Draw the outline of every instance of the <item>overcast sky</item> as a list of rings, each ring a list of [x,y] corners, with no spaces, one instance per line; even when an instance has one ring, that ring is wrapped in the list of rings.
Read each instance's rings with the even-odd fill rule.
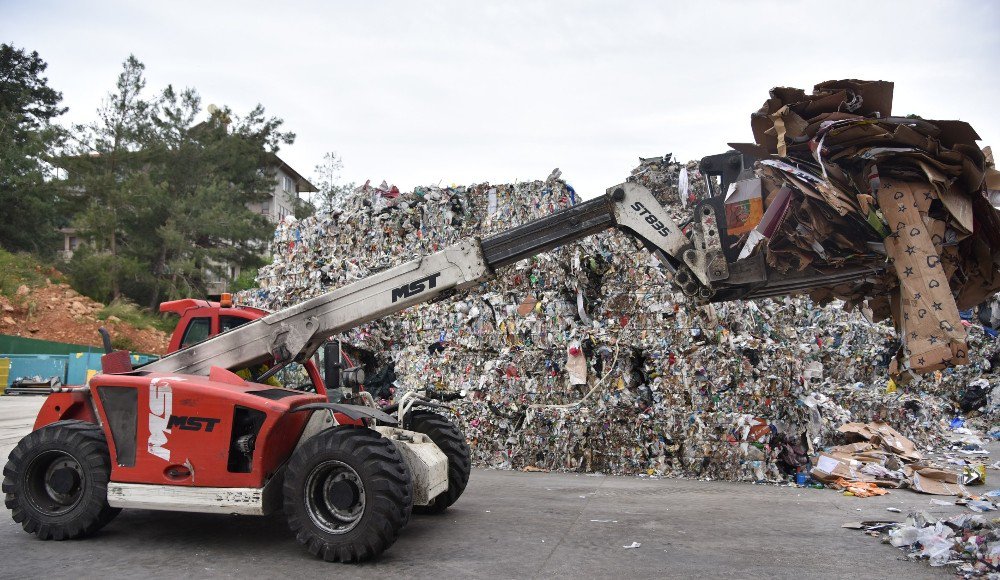
[[[771,86],[811,87],[819,81],[844,78],[879,79],[895,81],[894,113],[970,121],[987,144],[1000,145],[998,58],[1000,54],[1000,1],[729,2],[479,2],[475,1],[241,2],[68,2],[0,0],[0,41],[38,52],[49,64],[50,85],[64,94],[68,122],[88,121],[114,83],[122,62],[131,52],[147,65],[148,88],[195,87],[207,103],[226,104],[241,114],[259,102],[299,137],[279,155],[308,178],[327,150],[343,158],[345,181],[386,180],[406,189],[422,184],[544,179],[555,166],[587,198],[624,179],[639,158],[671,152],[685,161],[725,150],[727,142],[752,141],[748,116],[763,103]]]

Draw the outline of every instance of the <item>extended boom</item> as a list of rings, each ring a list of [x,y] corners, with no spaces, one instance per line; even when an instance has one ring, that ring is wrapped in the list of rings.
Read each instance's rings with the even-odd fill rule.
[[[612,188],[604,195],[485,239],[470,237],[435,253],[413,260],[277,312],[165,357],[144,367],[147,371],[206,375],[213,366],[234,370],[268,362],[272,359],[279,365],[308,359],[328,338],[370,321],[379,319],[418,304],[445,298],[480,283],[494,275],[496,269],[613,227],[632,235],[651,251],[671,273],[683,268],[679,256],[692,245],[646,188],[634,183],[625,183]]]

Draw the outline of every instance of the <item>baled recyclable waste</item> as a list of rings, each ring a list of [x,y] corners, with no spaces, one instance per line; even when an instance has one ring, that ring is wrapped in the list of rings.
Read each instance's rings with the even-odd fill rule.
[[[420,306],[349,332],[344,339],[378,360],[382,370],[369,379],[368,389],[388,399],[397,384],[410,388],[467,389],[471,396],[456,405],[477,465],[510,469],[537,468],[750,480],[783,480],[810,468],[808,457],[838,440],[837,428],[851,421],[885,420],[922,445],[934,443],[958,377],[975,375],[979,359],[961,371],[950,370],[906,388],[887,389],[885,371],[896,345],[893,328],[836,306],[818,308],[807,296],[694,307],[670,287],[663,273],[635,243],[614,231],[517,263],[476,290],[441,303]],[[560,179],[512,184],[419,188],[387,198],[379,188],[361,188],[333,212],[278,225],[273,244],[273,263],[260,271],[260,288],[240,295],[242,302],[273,309],[292,304],[470,235],[486,236],[578,202],[576,192]],[[683,167],[703,184],[695,166],[676,164],[667,157],[647,160],[634,172],[670,210],[681,207],[676,178]],[[656,165],[656,180],[643,168]]]
[[[999,361],[989,322],[942,315],[950,327],[946,346],[920,343],[924,351],[969,359],[962,368],[928,361],[925,376],[904,385],[889,379],[889,366],[918,367],[902,353],[903,340],[889,321],[890,303],[864,297],[879,285],[891,295],[907,284],[892,274],[871,287],[829,288],[798,296],[697,306],[672,287],[662,269],[631,238],[610,230],[503,268],[495,279],[446,301],[422,305],[352,330],[342,338],[380,370],[370,374],[365,387],[377,397],[390,400],[398,389],[464,389],[471,394],[453,406],[469,440],[475,465],[507,469],[562,470],[784,482],[812,469],[820,450],[845,442],[839,427],[849,423],[886,422],[921,449],[950,445],[949,426],[959,397],[975,379],[997,386],[990,373]],[[579,203],[580,196],[555,170],[547,179],[507,184],[437,185],[402,191],[387,184],[360,187],[329,211],[298,221],[288,218],[278,225],[271,247],[272,263],[259,271],[259,288],[240,294],[242,303],[269,309],[286,307],[470,236],[484,237]],[[749,221],[743,244],[749,255],[766,250],[771,265],[791,271],[805,263],[834,268],[855,259],[874,264],[886,263],[875,195],[845,196],[844,191],[857,169],[840,155],[809,162],[807,143],[820,129],[793,119],[863,94],[867,104],[850,114],[820,113],[853,131],[827,132],[824,143],[856,155],[873,155],[884,181],[912,179],[895,151],[869,151],[867,143],[911,130],[891,123],[862,123],[870,108],[885,105],[884,84],[866,88],[830,86],[809,97],[803,92],[780,92],[754,117],[755,151],[785,159],[761,165],[757,172],[766,181],[760,210],[776,199],[793,207],[763,240]],[[694,205],[711,194],[697,162],[679,163],[668,155],[642,159],[628,178],[647,187],[677,223],[686,222]],[[973,172],[984,172],[984,154],[963,145],[970,137],[964,126],[943,125],[959,133],[947,142],[961,154],[944,154],[943,171],[965,189],[952,191],[933,181],[935,195],[947,197],[958,216],[930,212],[949,228],[961,226]],[[966,416],[969,426],[985,428],[1000,400],[979,383]],[[950,265],[946,270],[965,307],[1000,279],[977,265],[980,285],[959,281]],[[900,480],[901,466],[877,464],[861,479]],[[961,260],[954,251],[928,241],[925,253]],[[940,160],[917,150],[906,154],[929,168]],[[828,243],[817,243],[817,232],[846,227]],[[979,234],[964,232],[966,246],[983,248]],[[810,215],[812,230],[799,228]]]
[[[960,312],[977,306],[1000,289],[1000,215],[992,201],[1000,184],[1000,173],[994,168],[991,149],[977,147],[978,133],[965,121],[923,119],[915,115],[893,116],[893,82],[848,79],[818,83],[810,95],[798,88],[776,87],[750,121],[756,143],[732,146],[759,159],[754,188],[746,188],[742,197],[730,193],[725,202],[754,229],[746,235],[740,256],[762,253],[768,264],[780,271],[793,272],[814,268],[825,273],[866,265],[878,273],[860,283],[853,282],[812,290],[811,296],[822,303],[836,297],[854,305],[864,300],[877,321],[891,318],[902,342],[892,363],[891,373],[901,378],[968,363],[968,346]]]

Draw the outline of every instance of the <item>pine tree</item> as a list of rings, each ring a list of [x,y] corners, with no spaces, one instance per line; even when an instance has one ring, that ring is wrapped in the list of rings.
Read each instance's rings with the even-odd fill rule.
[[[243,117],[226,107],[212,109],[204,121],[200,97],[195,89],[176,90],[170,85],[152,100],[144,97],[144,66],[132,56],[125,63],[116,87],[99,112],[99,121],[81,129],[81,148],[65,162],[70,168],[70,184],[80,196],[83,209],[75,222],[93,242],[93,247],[74,256],[72,267],[75,279],[96,279],[99,272],[109,271],[111,283],[88,290],[99,298],[112,299],[124,296],[153,308],[161,299],[205,295],[209,272],[227,275],[228,266],[257,267],[273,228],[266,218],[248,209],[246,204],[268,199],[273,188],[275,155],[280,145],[293,142],[294,134],[280,131],[282,120],[268,116],[260,104]]]
[[[41,253],[54,249],[58,236],[56,229],[58,221],[56,188],[50,180],[53,168],[47,162],[64,137],[63,131],[51,122],[67,110],[58,106],[63,95],[48,86],[48,80],[43,75],[48,65],[34,52],[29,53],[7,44],[0,44],[0,205],[3,217],[0,221],[0,246],[10,250],[23,250]]]
[[[91,271],[105,271],[110,285],[106,288],[85,288],[97,300],[114,300],[123,296],[123,285],[142,285],[145,272],[142,261],[134,255],[132,244],[143,238],[141,219],[144,204],[159,195],[145,170],[148,153],[144,147],[151,133],[150,119],[151,103],[142,96],[145,88],[144,65],[131,54],[124,63],[114,91],[107,96],[98,111],[98,121],[75,128],[76,145],[61,163],[68,171],[66,197],[75,198],[81,209],[74,221],[81,236],[90,242],[86,249],[74,254],[71,271],[76,279],[88,278]],[[129,234],[140,233],[138,238]]]
[[[273,227],[265,217],[248,209],[246,204],[269,199],[274,185],[274,154],[281,144],[291,143],[295,135],[279,131],[282,120],[266,117],[263,107],[258,105],[246,116],[238,116],[228,108],[214,109],[207,121],[195,123],[201,112],[200,96],[191,88],[178,93],[170,86],[163,93],[153,117],[155,138],[150,144],[153,159],[150,169],[152,179],[166,188],[155,213],[148,218],[156,252],[149,261],[157,283],[147,298],[151,306],[163,296],[174,297],[204,293],[206,271],[228,276],[227,266],[259,267],[266,242],[273,234]]]

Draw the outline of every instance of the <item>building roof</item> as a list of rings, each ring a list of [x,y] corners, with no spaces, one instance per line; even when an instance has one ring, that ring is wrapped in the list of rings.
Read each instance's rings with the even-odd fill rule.
[[[320,191],[315,186],[275,154],[270,154],[270,155],[278,169],[289,175],[295,182],[296,186],[296,191],[300,193],[307,192],[315,192]]]

